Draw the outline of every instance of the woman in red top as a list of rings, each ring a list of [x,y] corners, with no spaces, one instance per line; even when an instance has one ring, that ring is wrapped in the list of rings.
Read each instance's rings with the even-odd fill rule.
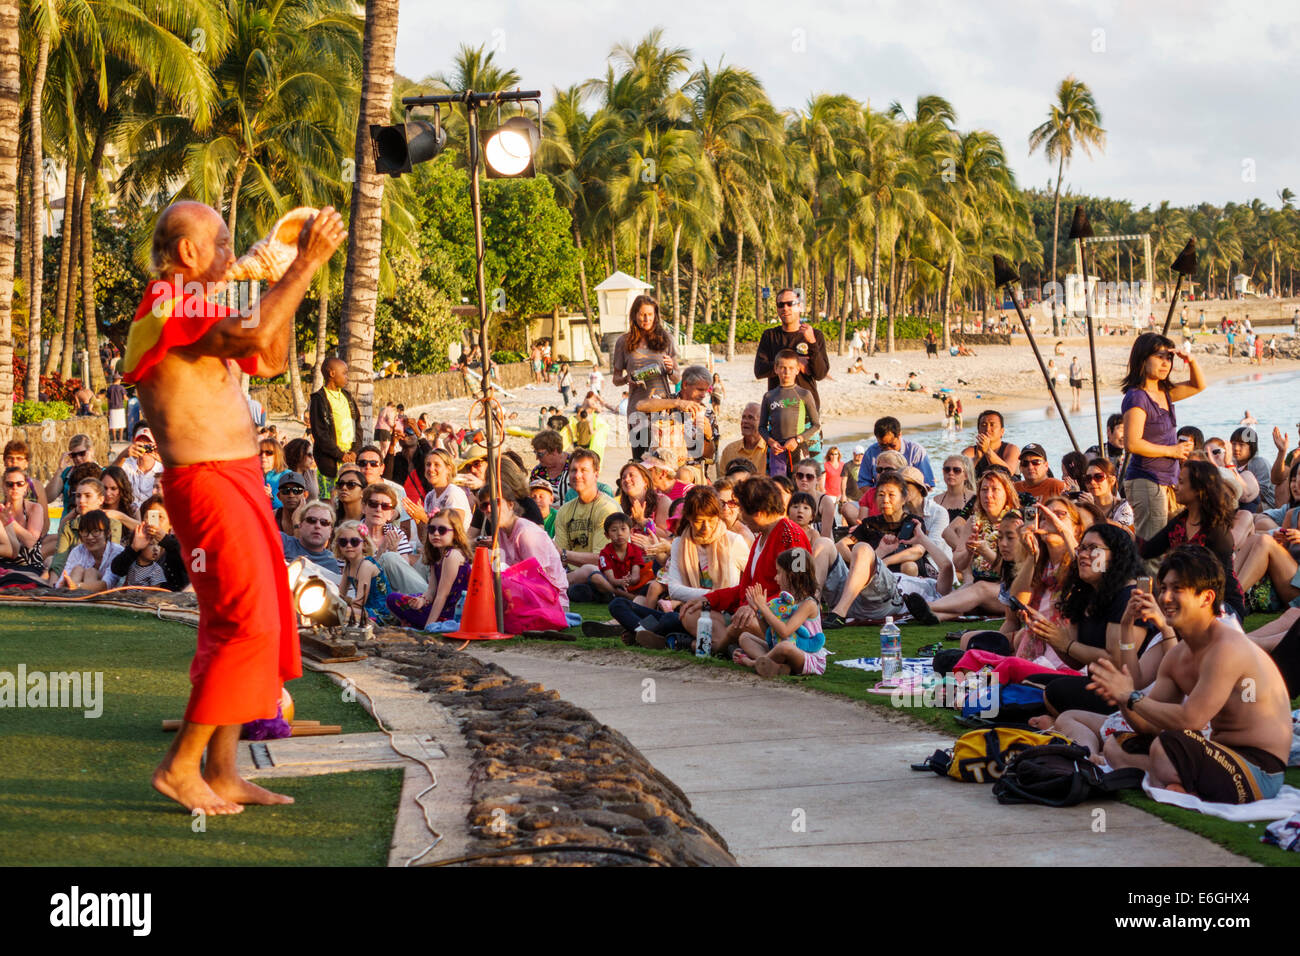
[[[825,493],[836,499],[840,498],[842,494],[842,487],[841,474],[843,463],[839,448],[833,446],[825,453],[824,470],[824,481]]]
[[[679,614],[686,630],[698,639],[700,619],[707,614],[711,620],[711,647],[714,653],[721,653],[745,631],[761,635],[763,623],[745,601],[745,592],[751,585],[758,584],[770,600],[780,592],[776,579],[776,558],[781,553],[796,547],[811,551],[806,533],[785,516],[779,489],[771,479],[756,477],[743,482],[734,492],[742,510],[742,520],[755,536],[740,582],[734,587],[716,589],[681,606]]]

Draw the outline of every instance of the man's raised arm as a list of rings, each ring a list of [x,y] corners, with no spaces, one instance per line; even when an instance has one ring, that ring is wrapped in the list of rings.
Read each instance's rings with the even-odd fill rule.
[[[293,317],[316,272],[332,255],[347,235],[341,218],[333,207],[325,207],[306,226],[299,237],[298,254],[284,274],[259,301],[249,316],[233,315],[217,323],[189,349],[200,354],[226,359],[256,357],[258,366],[254,374],[263,377],[275,377],[287,368],[289,337]]]

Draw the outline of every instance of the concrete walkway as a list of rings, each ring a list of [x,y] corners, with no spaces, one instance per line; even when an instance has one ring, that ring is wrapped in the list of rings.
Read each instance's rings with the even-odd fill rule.
[[[470,649],[481,659],[497,663],[519,677],[540,682],[624,734],[661,771],[686,792],[695,810],[724,836],[738,861],[746,865],[1050,865],[1241,866],[1251,862],[1140,810],[1111,800],[1062,809],[996,803],[988,785],[962,783],[908,768],[952,741],[905,721],[895,721],[866,705],[666,658],[554,648],[520,649],[478,645]]]

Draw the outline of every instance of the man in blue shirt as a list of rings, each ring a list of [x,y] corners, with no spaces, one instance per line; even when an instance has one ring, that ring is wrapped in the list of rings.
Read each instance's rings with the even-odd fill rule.
[[[858,486],[863,487],[873,486],[876,478],[875,460],[882,451],[889,450],[900,452],[910,465],[919,469],[926,481],[928,487],[934,487],[934,477],[927,453],[921,446],[901,437],[901,425],[897,418],[888,415],[877,420],[874,426],[874,433],[877,441],[866,449],[858,475]]]

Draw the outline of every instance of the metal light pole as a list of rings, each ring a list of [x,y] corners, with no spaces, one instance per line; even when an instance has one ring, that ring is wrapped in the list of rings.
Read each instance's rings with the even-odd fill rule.
[[[476,92],[468,90],[460,93],[443,95],[407,97],[401,101],[409,109],[415,106],[459,103],[465,105],[468,128],[468,149],[470,169],[470,196],[474,227],[475,251],[475,277],[479,317],[479,347],[482,358],[479,401],[484,411],[484,429],[487,467],[485,479],[489,492],[489,514],[492,527],[491,563],[497,631],[504,632],[504,604],[501,585],[498,543],[499,527],[499,472],[498,443],[490,382],[492,362],[488,344],[488,314],[485,269],[485,247],[480,188],[481,173],[478,110],[485,106],[499,106],[503,103],[533,101],[538,103],[540,128],[540,91],[518,91]]]
[[[1100,407],[1100,395],[1096,356],[1094,324],[1091,307],[1092,297],[1089,291],[1087,260],[1084,240],[1095,235],[1082,205],[1077,205],[1073,217],[1069,238],[1078,241],[1084,293],[1086,326],[1088,335],[1093,389],[1099,452],[1104,455],[1106,446]]]

